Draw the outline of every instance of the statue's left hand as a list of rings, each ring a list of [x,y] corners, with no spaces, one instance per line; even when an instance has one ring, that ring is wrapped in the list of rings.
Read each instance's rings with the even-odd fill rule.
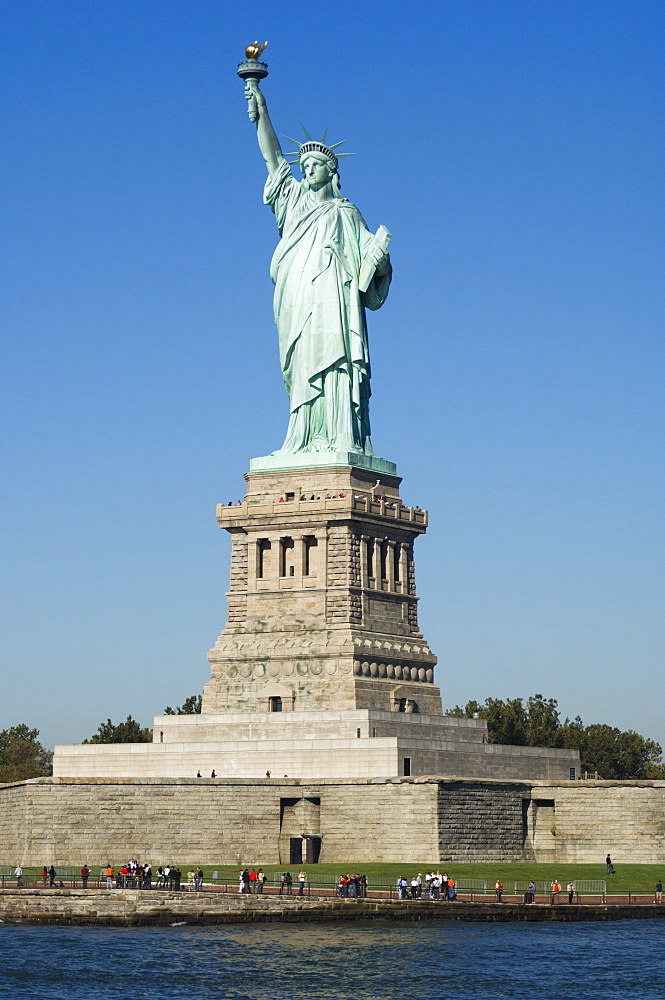
[[[376,267],[375,274],[380,277],[388,274],[391,268],[390,257],[388,253],[379,250],[374,256],[375,264]]]

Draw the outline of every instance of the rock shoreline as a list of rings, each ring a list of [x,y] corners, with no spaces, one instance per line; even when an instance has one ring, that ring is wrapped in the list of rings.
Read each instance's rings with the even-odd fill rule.
[[[284,922],[288,923],[363,921],[411,922],[427,920],[457,920],[475,922],[529,922],[560,921],[565,922],[665,918],[665,906],[653,904],[545,904],[458,902],[445,904],[422,901],[322,898],[291,898],[179,893],[162,894],[120,890],[82,890],[60,889],[35,891],[22,889],[0,891],[0,921],[10,923],[97,926],[167,926],[175,924],[201,925]]]

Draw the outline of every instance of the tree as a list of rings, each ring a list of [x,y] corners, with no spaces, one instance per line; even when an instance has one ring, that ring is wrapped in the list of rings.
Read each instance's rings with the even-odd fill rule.
[[[556,700],[537,694],[529,697],[526,706],[521,699],[507,700],[486,698],[484,703],[469,701],[464,708],[457,706],[445,714],[452,716],[469,718],[476,715],[487,720],[488,741],[492,743],[574,749],[579,751],[582,772],[613,780],[633,780],[665,778],[665,765],[662,761],[662,749],[659,744],[631,730],[623,732],[617,728],[604,724],[585,725],[579,716],[561,723]]]
[[[45,749],[37,739],[40,730],[28,728],[24,723],[14,727],[0,731],[0,782],[10,782],[48,775],[52,774],[52,760],[53,754]]]
[[[85,744],[107,744],[153,742],[152,728],[142,728],[138,722],[128,715],[126,721],[116,725],[109,719],[104,723],[100,724],[96,733],[88,739],[81,741]]]
[[[169,706],[165,707],[164,714],[167,715],[176,715],[201,714],[202,699],[202,694],[189,696],[184,702],[183,705],[174,709]]]
[[[526,713],[527,719],[526,733],[527,737],[527,745],[531,746],[548,747],[554,746],[557,732],[560,727],[560,719],[556,699],[544,699],[540,693],[528,698]]]

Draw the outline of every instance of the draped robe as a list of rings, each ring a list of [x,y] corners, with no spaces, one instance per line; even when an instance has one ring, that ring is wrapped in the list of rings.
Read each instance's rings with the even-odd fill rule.
[[[280,359],[285,386],[290,400],[290,422],[281,453],[316,451],[350,451],[373,455],[369,425],[370,367],[365,309],[379,309],[387,297],[392,273],[373,277],[366,292],[359,291],[359,273],[372,236],[357,208],[344,198],[317,200],[314,194],[294,178],[286,161],[281,160],[277,171],[265,183],[264,202],[273,208],[281,238],[271,262],[271,278],[275,285],[274,314],[279,336]]]

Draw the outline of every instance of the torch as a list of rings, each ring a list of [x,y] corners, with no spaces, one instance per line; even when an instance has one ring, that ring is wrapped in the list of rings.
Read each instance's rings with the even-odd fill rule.
[[[258,60],[258,58],[267,46],[268,42],[261,45],[256,41],[246,47],[245,51],[246,61],[238,65],[237,75],[246,81],[253,80],[258,87],[259,81],[268,76],[268,68],[267,64]],[[248,114],[251,122],[256,122],[258,119],[258,111],[256,98],[251,98],[248,103]]]

